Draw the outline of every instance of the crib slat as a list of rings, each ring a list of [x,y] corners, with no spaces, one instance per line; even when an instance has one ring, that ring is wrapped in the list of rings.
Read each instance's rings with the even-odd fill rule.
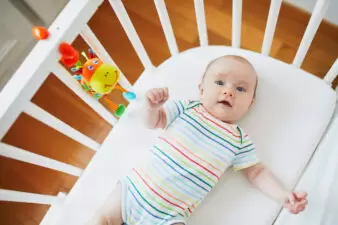
[[[64,68],[58,63],[57,63],[52,72],[53,72],[56,77],[57,77],[69,88],[88,105],[105,120],[112,125],[114,125],[117,123],[117,119],[103,106],[96,100],[92,97],[90,96],[84,91],[76,80],[72,78],[71,74]]]
[[[166,7],[164,0],[156,0],[154,1],[159,17],[160,21],[162,25],[163,30],[168,44],[171,55],[177,55],[179,52],[175,37],[171,24],[170,20]]]
[[[241,31],[242,13],[242,0],[233,0],[232,15],[232,47],[236,48],[240,48],[241,38]]]
[[[58,131],[65,135],[82,144],[96,151],[100,149],[100,144],[91,139],[85,135],[76,130],[62,121],[58,119],[41,108],[35,104],[31,102],[28,102],[24,107],[23,111],[34,118],[53,128]]]
[[[324,16],[329,4],[330,0],[317,0],[316,4],[309,22],[299,47],[297,51],[296,55],[293,61],[293,65],[297,67],[300,67],[307,53],[313,39]]]
[[[56,200],[57,202],[58,198],[57,196],[45,195],[32,193],[16,191],[12,190],[0,189],[0,201],[4,201],[17,202],[30,203],[43,204],[52,205]]]
[[[106,63],[111,64],[117,67],[121,73],[119,82],[123,87],[127,89],[131,89],[132,86],[114,61],[110,56],[98,39],[94,33],[87,24],[86,24],[80,34],[81,36],[86,42],[94,51],[99,57],[102,61]]]
[[[327,84],[332,85],[332,83],[338,74],[338,58],[337,58],[334,63],[331,67],[326,75],[325,74],[324,80]]]
[[[5,157],[10,158],[28,163],[34,164],[43,167],[55,170],[69,174],[75,176],[79,176],[81,175],[83,171],[82,169],[56,160],[27,151],[4,143],[0,143],[0,155]]]
[[[271,0],[271,4],[270,6],[268,18],[266,28],[264,35],[264,38],[262,48],[262,54],[267,55],[271,54],[270,53],[272,43],[274,35],[277,22],[282,0]]]
[[[145,68],[146,69],[151,69],[154,67],[136,31],[132,23],[124,6],[121,0],[108,0],[111,5],[119,20],[127,35],[137,54]]]
[[[207,46],[208,44],[207,23],[206,25],[206,22],[205,15],[204,0],[194,0],[195,11],[197,23],[198,30],[199,34],[200,46]]]

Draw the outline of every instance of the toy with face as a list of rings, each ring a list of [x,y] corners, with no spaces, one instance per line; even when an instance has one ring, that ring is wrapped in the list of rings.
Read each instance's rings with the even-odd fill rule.
[[[136,94],[125,89],[121,85],[117,85],[120,77],[120,73],[117,68],[113,66],[108,64],[104,64],[100,59],[96,57],[93,51],[90,48],[88,54],[89,52],[90,59],[83,51],[82,54],[87,60],[83,66],[79,60],[79,54],[70,44],[66,43],[61,43],[59,47],[59,51],[61,55],[61,62],[66,66],[70,68],[72,72],[77,73],[74,77],[81,85],[83,89],[97,100],[103,98],[105,101],[114,112],[117,117],[121,116],[125,110],[125,106],[122,104],[117,105],[109,99],[108,95],[114,88],[122,91],[124,97],[128,100],[132,100],[136,98]]]
[[[120,73],[117,69],[117,68],[111,65],[107,64],[103,64],[102,61],[97,58],[93,58],[86,61],[86,62],[83,66],[82,70],[82,74],[83,76],[93,89],[94,90],[98,93],[103,94],[107,94],[111,92],[113,90],[117,83],[120,77]]]

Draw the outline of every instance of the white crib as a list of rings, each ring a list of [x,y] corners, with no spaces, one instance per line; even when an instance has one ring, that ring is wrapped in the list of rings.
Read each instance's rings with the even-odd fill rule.
[[[172,56],[155,69],[130,20],[121,0],[109,0],[129,39],[145,68],[138,81],[132,87],[123,74],[120,83],[136,92],[138,98],[129,105],[125,113],[119,121],[94,99],[85,93],[72,77],[59,63],[58,45],[63,41],[71,42],[80,34],[105,63],[115,64],[93,33],[87,23],[104,0],[71,0],[49,29],[51,35],[49,39],[38,43],[0,94],[0,140],[22,112],[27,114],[97,152],[85,170],[0,142],[0,155],[77,176],[80,178],[68,194],[61,193],[57,196],[51,196],[0,189],[0,201],[26,202],[52,205],[41,224],[84,224],[102,204],[121,176],[147,156],[147,148],[159,131],[147,130],[142,123],[139,113],[143,103],[143,96],[147,89],[157,86],[169,86],[170,98],[196,98],[198,94],[197,86],[206,63],[217,56],[229,54],[243,55],[252,62],[259,74],[259,82],[257,94],[257,102],[250,114],[241,123],[256,143],[260,156],[268,167],[290,188],[305,190],[309,193],[309,208],[298,216],[291,215],[274,202],[253,188],[238,174],[228,171],[188,223],[193,225],[212,224],[219,225],[224,224],[235,225],[250,224],[261,225],[266,224],[291,225],[295,224],[318,225],[329,225],[338,224],[338,217],[335,213],[338,207],[338,195],[336,191],[338,187],[338,112],[336,108],[337,93],[330,87],[338,72],[338,59],[332,66],[323,80],[299,69],[304,59],[330,1],[326,0],[318,0],[292,65],[275,60],[269,56],[271,46],[282,0],[271,0],[271,4],[261,54],[240,49],[242,0],[233,0],[233,23],[232,46],[209,46],[206,25],[203,0],[194,0],[200,43],[200,47],[179,52],[166,8],[164,0],[154,0],[169,48]],[[101,145],[34,104],[30,101],[51,71],[77,95],[109,123],[115,126]]]

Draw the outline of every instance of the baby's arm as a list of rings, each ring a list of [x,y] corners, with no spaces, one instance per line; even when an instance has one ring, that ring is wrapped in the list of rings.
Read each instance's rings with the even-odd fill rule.
[[[270,171],[261,164],[259,164],[242,170],[244,174],[250,182],[264,193],[271,197],[280,202],[284,202],[284,207],[289,209],[289,211],[296,214],[304,210],[307,204],[307,200],[306,198],[307,194],[304,192],[295,192],[289,193],[285,188]]]
[[[147,127],[151,129],[158,128],[164,128],[167,120],[166,115],[162,106],[167,100],[169,96],[168,95],[168,88],[155,88],[147,92],[146,96],[147,100],[146,115],[146,121]]]

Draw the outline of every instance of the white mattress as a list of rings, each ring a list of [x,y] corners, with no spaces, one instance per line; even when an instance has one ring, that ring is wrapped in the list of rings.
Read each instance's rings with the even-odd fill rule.
[[[217,46],[199,48],[191,49],[175,57],[168,60],[156,69],[144,73],[135,85],[135,91],[138,95],[138,99],[129,106],[125,114],[107,138],[102,148],[95,156],[68,196],[65,203],[64,212],[56,224],[82,224],[92,216],[96,209],[101,206],[119,178],[128,171],[132,166],[145,160],[147,156],[147,149],[160,131],[147,130],[142,123],[140,112],[143,101],[143,94],[151,87],[168,86],[171,99],[198,99],[198,85],[206,64],[215,57],[227,54],[235,54],[245,56],[255,67],[259,75],[259,79],[256,102],[251,111],[240,124],[248,132],[258,149],[258,153],[263,162],[290,188],[294,186],[310,158],[331,118],[335,106],[336,96],[335,92],[321,80],[303,71],[269,57],[243,50]],[[188,224],[197,225],[211,224],[216,225],[259,225],[272,224],[280,209],[279,205],[250,186],[240,173],[226,171],[220,182],[192,217]]]

